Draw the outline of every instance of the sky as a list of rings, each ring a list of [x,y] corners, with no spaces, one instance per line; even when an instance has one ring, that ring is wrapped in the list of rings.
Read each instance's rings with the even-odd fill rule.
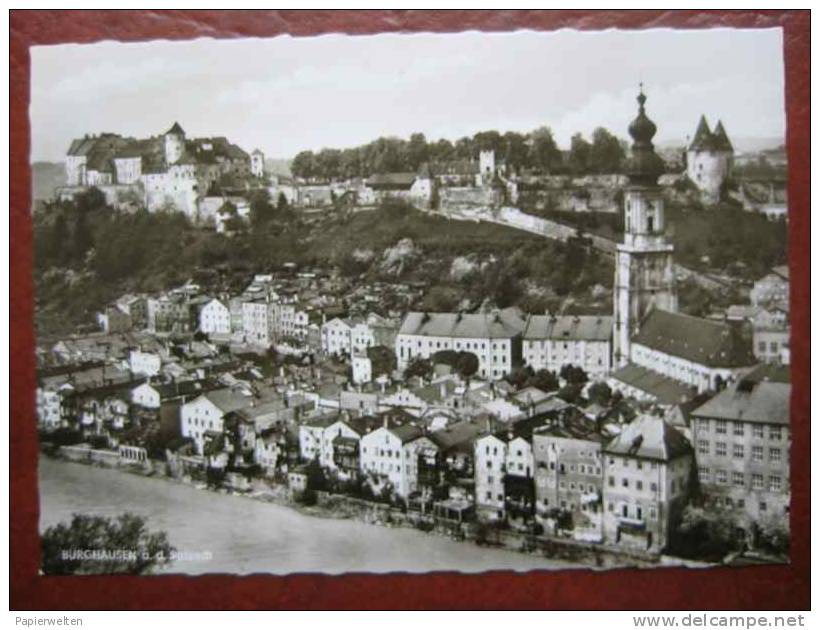
[[[203,39],[180,42],[160,40],[143,43],[104,42],[88,45],[39,46],[32,48],[31,120],[32,124],[32,161],[61,161],[73,137],[106,131],[140,138],[165,132],[177,120],[191,137],[223,135],[247,150],[260,149],[269,157],[288,158],[302,150],[358,146],[384,135],[406,137],[415,132],[423,132],[429,140],[457,138],[490,129],[526,132],[545,125],[551,128],[560,146],[567,147],[575,131],[588,135],[600,125],[623,137],[636,112],[635,96],[642,80],[647,97],[647,112],[659,127],[656,144],[682,141],[693,134],[701,113],[714,125],[721,118],[730,138],[782,138],[785,133],[782,30],[719,29],[684,31],[669,30],[580,32],[566,29],[552,32],[521,31],[507,34],[387,34],[371,36],[326,35],[318,37],[223,40]]]

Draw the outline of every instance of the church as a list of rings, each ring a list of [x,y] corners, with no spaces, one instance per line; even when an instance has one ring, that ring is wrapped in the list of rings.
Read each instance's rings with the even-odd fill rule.
[[[613,293],[613,365],[615,370],[610,376],[610,384],[626,392],[643,389],[639,383],[652,383],[652,387],[660,391],[681,391],[681,385],[695,393],[722,389],[725,384],[736,380],[756,364],[750,343],[732,323],[698,318],[678,312],[673,245],[667,240],[663,196],[657,181],[666,168],[662,160],[656,153],[652,141],[658,129],[645,112],[646,97],[641,89],[638,98],[639,112],[628,128],[633,141],[627,168],[629,183],[624,195],[624,239],[617,247]]]

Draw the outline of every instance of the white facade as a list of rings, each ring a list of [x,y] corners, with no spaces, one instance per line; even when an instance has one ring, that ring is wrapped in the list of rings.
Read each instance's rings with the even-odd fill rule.
[[[255,300],[242,302],[242,315],[244,338],[246,343],[258,346],[267,347],[271,346],[275,342],[274,321],[274,305],[264,300]]]
[[[320,333],[321,337],[321,349],[324,354],[350,354],[351,350],[351,342],[352,328],[347,322],[339,318],[335,318],[322,324]]]
[[[409,460],[413,455],[413,449],[405,449],[401,439],[388,428],[382,427],[371,432],[362,437],[360,444],[361,451],[360,462],[362,473],[377,477],[380,481],[390,483],[397,494],[402,497],[407,497],[411,489],[405,474]]]
[[[162,363],[161,358],[157,353],[145,352],[138,350],[131,350],[129,354],[129,369],[135,374],[149,376],[154,376],[160,373]]]
[[[449,350],[471,352],[478,358],[479,366],[477,373],[481,378],[496,380],[503,377],[512,371],[513,356],[513,342],[511,338],[468,338],[444,336],[415,335],[399,333],[396,338],[396,351],[399,369],[405,369],[413,359],[418,358],[428,359],[441,350]]]
[[[159,409],[161,405],[161,400],[160,393],[149,383],[144,383],[131,390],[131,403],[147,409]]]
[[[204,447],[204,440],[206,431],[222,432],[224,428],[224,416],[222,410],[204,396],[199,396],[193,400],[183,404],[180,409],[181,429],[182,436],[193,440],[198,454],[202,455]]]
[[[202,307],[199,314],[199,330],[206,334],[224,334],[226,335],[231,333],[231,317],[229,307],[217,299],[213,299]]]
[[[504,485],[505,466],[507,454],[507,443],[494,435],[487,435],[475,441],[475,457],[474,461],[475,477],[475,495],[477,507],[495,510],[498,517],[503,516],[505,502]]]
[[[582,368],[592,380],[605,377],[611,370],[611,344],[609,340],[603,341],[568,339],[564,340],[548,339],[537,340],[529,339],[524,339],[522,343],[524,361],[535,370],[545,369],[553,372],[558,373],[564,365],[572,365]]]
[[[366,356],[354,355],[351,360],[352,372],[352,380],[354,384],[361,384],[370,382],[372,379],[372,361]]]

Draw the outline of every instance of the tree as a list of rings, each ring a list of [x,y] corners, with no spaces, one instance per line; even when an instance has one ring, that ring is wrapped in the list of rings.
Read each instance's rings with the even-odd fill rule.
[[[790,543],[790,535],[788,523],[788,518],[774,516],[756,525],[757,535],[756,544],[764,550],[777,555],[784,556],[788,555]]]
[[[529,162],[534,166],[545,172],[552,172],[561,164],[561,153],[557,146],[550,127],[542,127],[532,132],[531,137],[532,143],[530,149]]]
[[[125,513],[113,518],[91,515],[74,514],[70,524],[63,523],[47,528],[41,537],[42,557],[41,569],[45,575],[104,574],[119,573],[138,575],[150,573],[170,562],[174,549],[169,543],[165,532],[149,532],[144,518],[130,513]]]
[[[389,375],[396,369],[397,361],[395,353],[391,348],[384,346],[372,346],[367,348],[367,356],[371,362],[372,375],[374,378],[380,375]]]
[[[731,518],[721,511],[692,505],[688,505],[684,510],[677,531],[677,535],[672,543],[674,552],[685,557],[707,560],[720,560],[729,552],[737,548],[734,523]]]
[[[433,365],[431,361],[417,356],[416,358],[412,359],[405,370],[404,375],[405,378],[418,377],[428,379],[432,377],[433,373]]]
[[[585,371],[580,367],[569,364],[566,364],[562,366],[559,374],[561,378],[570,384],[582,385],[588,381],[588,377]]]
[[[312,151],[302,151],[295,156],[291,164],[291,172],[297,177],[308,179],[315,177],[318,171],[318,165],[316,157]]]
[[[546,392],[554,391],[559,389],[559,383],[558,379],[554,373],[546,369],[540,369],[531,376],[526,383],[527,386],[534,387]]]
[[[592,146],[579,132],[572,136],[569,158],[569,166],[573,173],[579,174],[583,174],[588,172]]]
[[[594,130],[592,140],[589,156],[589,165],[592,171],[596,173],[618,173],[622,171],[622,167],[626,157],[624,149],[619,140],[606,129],[599,127]]]
[[[478,371],[479,365],[479,361],[477,356],[470,352],[460,352],[456,361],[456,365],[455,366],[457,371],[462,378],[468,378],[472,376]]]
[[[250,220],[254,228],[259,228],[266,225],[274,219],[275,215],[275,209],[271,202],[270,194],[267,189],[263,188],[254,191],[250,196]]]
[[[589,388],[587,394],[591,401],[600,405],[605,406],[609,404],[612,394],[611,388],[604,382],[599,381],[592,384]]]

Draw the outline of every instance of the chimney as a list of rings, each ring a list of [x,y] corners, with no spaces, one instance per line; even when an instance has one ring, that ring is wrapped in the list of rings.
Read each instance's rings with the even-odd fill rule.
[[[388,427],[388,417],[386,414],[383,419],[383,428],[387,429]]]

